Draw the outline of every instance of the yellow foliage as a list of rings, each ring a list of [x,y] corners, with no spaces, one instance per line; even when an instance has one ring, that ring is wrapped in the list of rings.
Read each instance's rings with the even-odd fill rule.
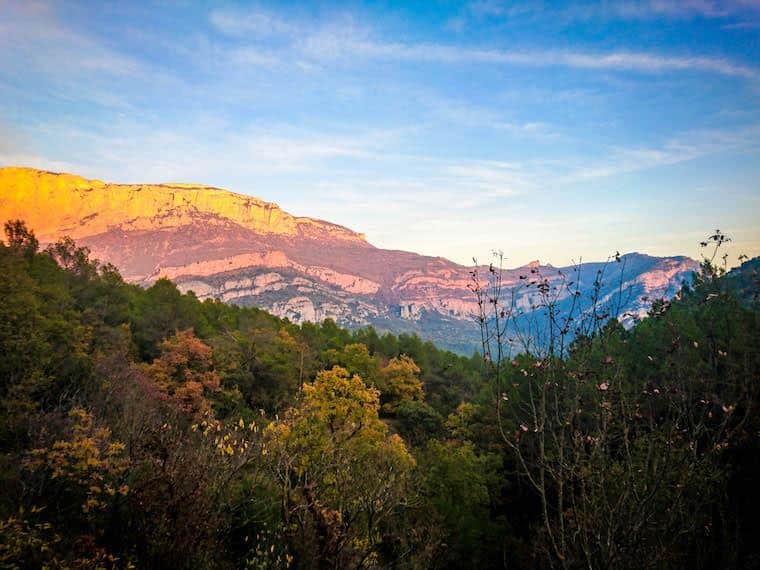
[[[461,402],[454,412],[449,415],[445,423],[446,427],[454,438],[461,440],[467,440],[471,439],[473,435],[470,425],[476,416],[478,409],[476,405],[471,403]]]
[[[423,383],[419,380],[420,369],[412,359],[404,354],[397,358],[392,358],[389,362],[381,371],[381,375],[384,380],[385,390],[383,394],[388,401],[383,406],[384,411],[393,413],[400,403],[407,401],[423,401],[424,397]]]
[[[304,385],[301,404],[291,409],[281,421],[272,422],[266,427],[265,436],[269,447],[263,448],[262,455],[272,450],[268,463],[286,488],[289,500],[300,500],[304,509],[315,523],[332,535],[331,541],[343,541],[364,560],[375,560],[371,550],[377,542],[376,528],[368,522],[393,511],[404,499],[410,475],[415,463],[402,438],[388,433],[388,427],[379,417],[379,391],[373,387],[367,387],[359,376],[349,374],[345,368],[337,367],[319,373],[314,382]]]
[[[379,417],[379,393],[375,388],[367,387],[359,376],[351,375],[343,368],[335,367],[331,370],[320,372],[314,382],[304,386],[303,399],[300,406],[291,410],[283,421],[270,423],[266,430],[267,439],[279,460],[293,468],[297,474],[317,483],[326,495],[336,497],[347,494],[346,501],[353,494],[360,494],[375,485],[387,485],[394,479],[403,480],[414,462],[402,439],[396,435],[389,436],[387,426]]]
[[[123,443],[110,441],[111,433],[109,429],[95,426],[92,414],[85,409],[77,407],[68,414],[72,422],[70,439],[55,441],[51,447],[34,449],[28,455],[24,463],[26,468],[32,471],[47,471],[52,479],[60,480],[83,494],[82,509],[85,513],[105,509],[108,505],[107,497],[112,495],[113,483],[121,477],[127,468],[127,459],[124,455],[125,447]],[[122,484],[118,491],[123,495],[127,494],[129,488]],[[104,482],[106,492],[104,497]]]

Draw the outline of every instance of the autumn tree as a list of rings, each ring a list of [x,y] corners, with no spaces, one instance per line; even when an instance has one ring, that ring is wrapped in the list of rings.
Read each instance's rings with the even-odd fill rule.
[[[380,372],[380,365],[378,357],[370,353],[368,346],[363,343],[351,343],[346,345],[339,350],[334,349],[330,349],[325,352],[325,359],[329,368],[335,366],[339,366],[345,369],[351,374],[355,374],[361,377],[366,385],[377,388],[382,394],[387,389],[383,377]]]
[[[23,524],[32,535],[42,540],[46,530],[61,532],[66,531],[66,540],[48,536],[45,543],[38,543],[34,549],[43,553],[48,549],[62,559],[74,558],[72,565],[79,567],[115,567],[118,558],[108,551],[107,523],[114,519],[127,499],[131,488],[127,483],[129,460],[123,443],[112,437],[110,428],[97,421],[92,412],[81,407],[75,407],[67,414],[59,437],[51,438],[28,452],[22,462],[25,471],[24,486],[24,499],[28,506],[27,517],[17,517],[16,524],[7,527],[6,531],[15,532],[19,530],[18,524]],[[16,556],[29,556],[35,543],[29,543]],[[25,561],[13,560],[18,564]]]
[[[283,488],[283,507],[285,519],[314,537],[314,553],[302,551],[301,556],[315,556],[321,567],[372,566],[380,562],[384,531],[405,499],[409,474],[415,462],[398,436],[389,435],[387,426],[378,418],[379,396],[378,390],[366,386],[358,375],[351,376],[344,368],[335,367],[318,374],[314,382],[304,386],[303,398],[299,406],[291,410],[282,421],[271,424],[268,429],[275,455],[272,467]]]
[[[382,394],[383,403],[382,408],[385,413],[394,414],[399,405],[404,402],[421,402],[424,398],[424,392],[422,383],[419,378],[420,369],[412,359],[404,354],[399,357],[393,358],[381,370],[381,376],[385,389]]]
[[[220,379],[213,366],[212,349],[195,336],[194,332],[189,329],[178,333],[161,344],[161,355],[145,368],[153,380],[161,397],[170,402],[183,412],[195,417],[201,417],[209,412],[211,408],[208,398],[209,393],[219,389]]]

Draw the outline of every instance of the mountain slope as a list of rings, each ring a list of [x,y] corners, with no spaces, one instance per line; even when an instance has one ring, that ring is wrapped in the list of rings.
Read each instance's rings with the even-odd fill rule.
[[[0,215],[2,219],[23,218],[44,243],[68,235],[90,248],[96,257],[115,264],[127,279],[145,286],[164,276],[174,280],[182,290],[192,290],[201,298],[214,298],[245,305],[256,305],[296,321],[316,321],[329,317],[348,327],[372,324],[381,330],[416,333],[452,349],[467,352],[477,347],[480,336],[472,317],[478,306],[470,288],[471,269],[444,259],[377,248],[366,241],[363,235],[329,222],[290,215],[275,204],[211,187],[185,184],[121,185],[25,168],[1,168],[0,173]],[[646,308],[646,299],[672,295],[698,265],[685,257],[659,258],[629,253],[615,269],[625,274],[609,277],[599,294],[609,302],[619,290],[627,293],[620,311],[640,315]],[[504,285],[518,287],[517,304],[529,313],[535,291],[528,288],[530,274],[538,274],[556,284],[575,269],[535,265],[504,271]],[[602,265],[590,263],[582,266],[576,280],[588,290]]]

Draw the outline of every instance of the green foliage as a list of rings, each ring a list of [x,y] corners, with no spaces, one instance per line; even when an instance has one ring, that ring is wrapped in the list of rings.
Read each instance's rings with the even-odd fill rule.
[[[445,555],[450,564],[461,566],[488,562],[486,549],[490,530],[489,509],[491,505],[491,494],[497,494],[499,456],[492,454],[478,454],[473,444],[467,441],[451,440],[431,440],[421,452],[419,460],[420,471],[423,475],[422,490],[431,509],[441,517],[447,546]]]
[[[754,486],[732,484],[733,471],[758,475],[757,465],[742,459],[756,447],[752,430],[757,421],[756,404],[760,391],[756,380],[760,364],[758,314],[744,309],[726,284],[724,273],[706,262],[691,288],[686,286],[673,302],[655,301],[648,318],[628,332],[616,320],[594,325],[594,335],[577,337],[563,357],[549,350],[490,362],[497,437],[510,452],[505,456],[528,490],[523,504],[536,512],[532,519],[531,554],[548,564],[566,567],[640,567],[642,558],[649,567],[718,566],[743,566],[754,560],[753,517],[734,515],[735,496],[756,500]]]
[[[722,271],[706,261],[702,273],[671,302],[656,302],[649,317],[629,331],[614,321],[598,323],[561,355],[520,354],[500,362],[457,356],[410,335],[378,334],[372,327],[350,332],[329,321],[298,326],[259,310],[200,300],[162,279],[146,289],[126,284],[113,267],[100,265],[69,239],[40,250],[37,240],[22,222],[11,222],[0,250],[0,558],[1,567],[102,568],[131,567],[161,568],[512,567],[749,567],[760,562],[756,505],[760,503],[760,415],[757,411],[760,331],[752,274]]]
[[[443,437],[445,433],[443,418],[434,408],[427,403],[415,400],[407,400],[399,403],[395,409],[395,421],[392,423],[405,440],[415,446],[422,446],[426,441]]]
[[[173,283],[167,279],[162,278],[157,281],[142,294],[135,295],[131,322],[134,332],[135,340],[141,355],[145,358],[155,358],[159,353],[161,341],[178,330],[195,329],[201,334],[206,332],[207,324],[202,305],[191,295],[182,295]]]

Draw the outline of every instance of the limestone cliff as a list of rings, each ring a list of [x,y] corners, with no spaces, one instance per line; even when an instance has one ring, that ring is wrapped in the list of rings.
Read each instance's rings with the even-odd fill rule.
[[[340,226],[319,220],[291,215],[275,204],[252,197],[233,193],[222,189],[192,184],[111,184],[96,180],[89,180],[76,175],[10,167],[0,169],[0,211],[5,218],[24,218],[42,240],[56,239],[64,234],[76,238],[103,233],[115,228],[132,231],[174,228],[202,221],[210,223],[226,220],[260,233],[294,237],[305,235],[366,244],[364,236]]]

